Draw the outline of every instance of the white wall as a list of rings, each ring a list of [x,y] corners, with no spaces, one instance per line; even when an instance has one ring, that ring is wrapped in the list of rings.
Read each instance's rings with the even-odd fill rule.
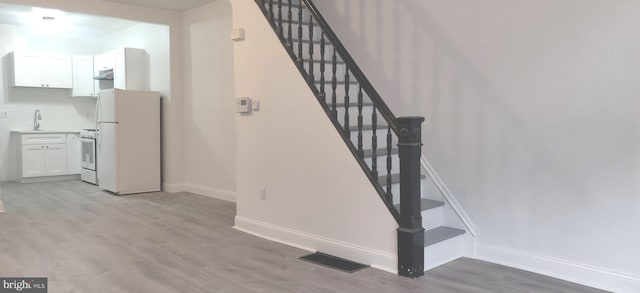
[[[231,4],[227,1],[220,0],[182,13],[183,74],[179,77],[183,85],[184,104],[184,137],[185,179],[183,189],[193,192],[231,201],[235,201],[236,181],[235,167],[236,163],[235,104],[233,66],[233,47],[229,35],[232,28]]]
[[[3,0],[4,2],[41,7],[52,8],[72,12],[115,17],[144,22],[169,25],[170,40],[169,45],[170,79],[158,78],[156,83],[151,86],[156,86],[162,91],[166,90],[171,93],[164,98],[163,135],[163,177],[165,186],[174,186],[184,182],[183,131],[183,110],[180,78],[175,78],[182,75],[181,53],[182,49],[181,43],[179,15],[174,12],[128,5],[96,0],[58,0],[54,2],[46,0]],[[162,55],[157,57],[163,59],[167,57]],[[154,39],[150,37],[146,40]]]
[[[144,49],[148,55],[149,59],[149,84],[150,90],[159,91],[163,97],[169,96],[171,92],[170,79],[170,31],[167,25],[144,23],[139,23],[120,31],[116,31],[98,38],[100,46],[100,53],[116,50],[125,47]]]
[[[9,119],[0,119],[0,181],[8,181],[17,179],[17,152],[10,138],[10,131],[15,129],[20,130],[33,129],[33,119],[35,110],[40,109],[42,113],[41,129],[46,129],[79,131],[85,128],[92,128],[94,119],[95,99],[91,98],[70,98],[71,89],[47,89],[10,87],[11,74],[8,54],[14,50],[69,55],[91,55],[95,52],[97,43],[95,38],[87,36],[63,34],[44,34],[32,30],[10,25],[0,25],[0,90],[0,110],[7,110]]]
[[[376,87],[398,115],[427,115],[428,121],[423,133],[425,154],[478,226],[478,257],[525,268],[616,291],[640,291],[640,233],[636,232],[640,217],[640,81],[640,40],[637,29],[640,25],[640,1],[605,2],[596,0],[538,1],[450,1],[334,0],[315,2]]]
[[[237,207],[236,228],[271,239],[310,250],[318,250],[369,264],[390,271],[396,271],[396,223],[301,76],[253,0],[232,0],[234,27],[246,29],[246,40],[234,43],[236,95],[250,97],[261,101],[261,110],[250,115],[237,115]],[[261,200],[261,188],[266,188],[266,200]]]

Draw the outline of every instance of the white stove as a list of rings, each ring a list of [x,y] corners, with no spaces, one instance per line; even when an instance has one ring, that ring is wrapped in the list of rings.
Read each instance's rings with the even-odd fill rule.
[[[82,148],[82,161],[81,180],[89,183],[97,185],[98,184],[97,169],[97,157],[96,153],[97,139],[97,129],[84,129],[84,131],[80,133]]]

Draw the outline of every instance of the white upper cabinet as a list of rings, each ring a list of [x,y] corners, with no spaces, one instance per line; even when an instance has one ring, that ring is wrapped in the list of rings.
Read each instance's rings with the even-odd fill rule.
[[[114,52],[115,61],[114,74],[114,88],[133,90],[149,90],[149,67],[148,56],[145,50],[133,48],[124,48]]]
[[[77,97],[94,97],[98,95],[95,89],[94,74],[94,56],[72,56],[73,70],[73,85],[72,96]]]
[[[134,48],[125,48],[94,56],[94,75],[98,76],[102,74],[104,70],[112,70],[113,80],[105,79],[98,81],[96,87],[96,94],[100,90],[114,88],[130,90],[149,90],[149,65],[148,56],[145,50]]]
[[[10,55],[12,60],[13,78],[12,86],[23,87],[67,88],[72,88],[72,61],[70,56],[35,54],[23,52],[14,52]]]

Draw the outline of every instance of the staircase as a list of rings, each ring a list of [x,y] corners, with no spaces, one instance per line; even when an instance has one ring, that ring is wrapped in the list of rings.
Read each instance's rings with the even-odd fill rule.
[[[424,271],[462,256],[464,248],[464,230],[448,226],[447,213],[452,213],[441,197],[435,192],[429,192],[426,188],[429,178],[421,174],[421,129],[422,117],[395,117],[324,19],[311,0],[255,0],[287,52],[348,147],[386,206],[398,223],[398,274],[412,278],[422,276]]]

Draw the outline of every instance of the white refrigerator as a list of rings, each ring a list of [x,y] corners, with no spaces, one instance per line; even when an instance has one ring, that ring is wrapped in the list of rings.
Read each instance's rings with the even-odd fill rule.
[[[99,185],[102,189],[110,191],[116,194],[128,194],[161,191],[160,110],[160,94],[156,92],[109,89],[101,91],[97,101],[97,126],[98,132],[97,145],[98,161],[97,172]]]

